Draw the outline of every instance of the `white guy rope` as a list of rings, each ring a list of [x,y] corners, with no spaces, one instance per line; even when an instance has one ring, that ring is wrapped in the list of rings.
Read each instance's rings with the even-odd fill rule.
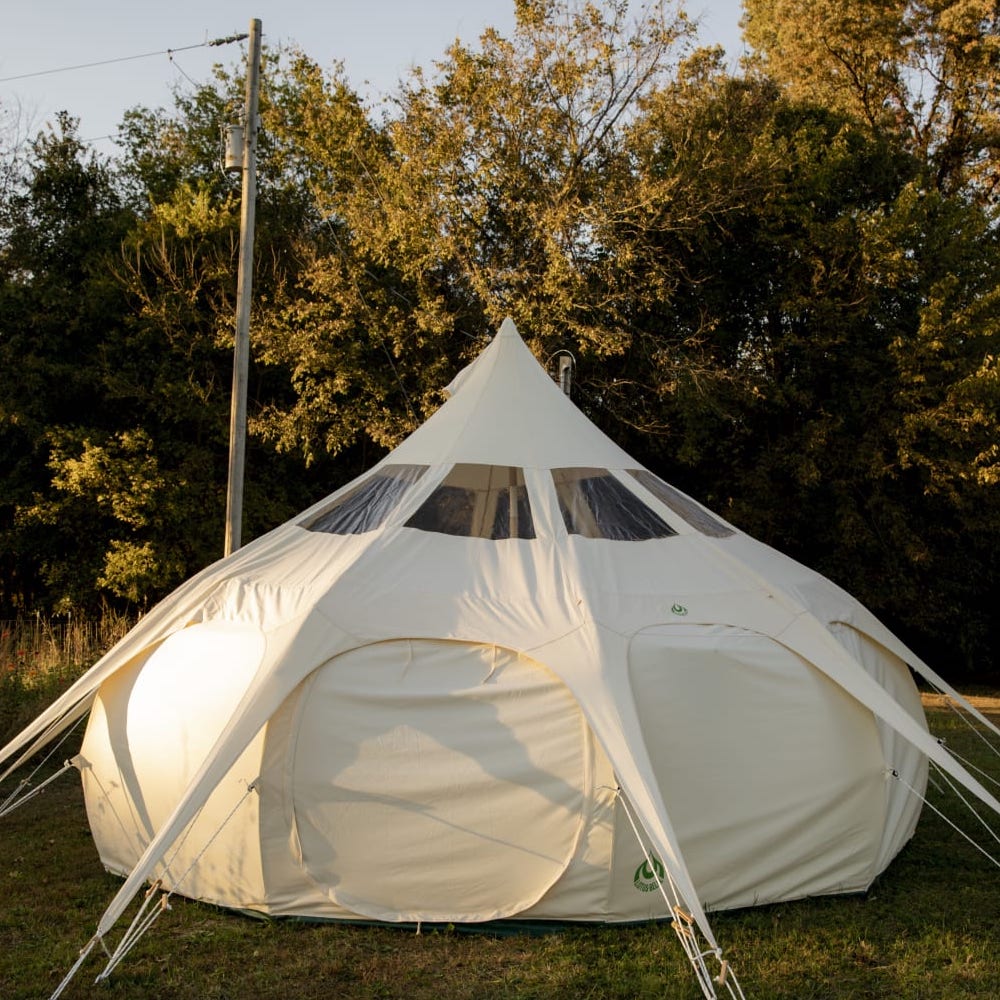
[[[671,925],[685,952],[707,1000],[719,1000],[714,985],[724,986],[732,1000],[745,1000],[745,996],[729,963],[722,958],[721,949],[700,950],[697,936],[698,930],[693,917],[682,905],[682,900],[668,869],[663,865],[673,902],[668,896],[662,880],[656,879],[661,894],[673,917]],[[619,786],[614,791],[622,807],[645,858],[646,863],[655,876],[656,870],[652,856],[644,841],[622,790]],[[704,960],[709,956],[714,956],[720,963],[720,973],[713,979]]]
[[[165,909],[170,909],[169,899],[174,893],[235,814],[251,792],[257,790],[259,778],[247,784],[247,789],[224,819],[186,870],[169,891],[163,893],[154,909],[147,912],[156,893],[163,885],[161,878],[151,884],[136,915],[112,954],[100,934],[95,934],[81,951],[79,956],[49,1000],[57,1000],[83,964],[96,943],[100,943],[108,957],[108,962],[94,982],[106,979]],[[184,836],[190,831],[190,826]]]
[[[50,1000],[57,1000],[61,996],[65,989],[89,955],[100,936],[95,934],[80,952],[79,956],[56,989],[50,996]]]
[[[0,818],[4,817],[25,803],[41,793],[47,786],[68,771],[77,766],[78,758],[74,758],[65,761],[62,767],[37,786],[32,787],[29,779],[24,779],[7,799],[0,806]],[[32,789],[25,794],[20,794],[26,787]]]
[[[936,763],[931,762],[942,779],[965,806],[976,818],[984,828],[993,838],[998,843],[1000,843],[1000,838],[992,828],[962,792],[949,777]]]
[[[170,909],[169,900],[176,892],[251,793],[257,789],[259,778],[247,784],[246,790],[179,878],[173,882],[172,887],[161,895],[155,908],[146,913],[154,895],[162,886],[162,878],[152,884],[146,894],[138,912],[102,971],[94,982],[99,982],[108,978],[113,971],[163,912]],[[176,859],[176,849],[171,860]]]
[[[967,713],[960,710],[958,703],[946,692],[929,682],[931,687],[936,693],[944,698],[946,706],[965,724],[994,755],[1000,758],[1000,751],[968,717]]]
[[[929,771],[927,778],[928,784],[934,788],[942,796],[946,794],[946,790],[944,786],[937,781],[934,773]]]
[[[108,978],[112,972],[121,962],[163,912],[170,909],[169,900],[170,892],[163,893],[159,898],[155,907],[147,912],[153,898],[162,886],[162,880],[156,880],[148,889],[137,913],[102,971],[95,980],[96,983]]]
[[[977,773],[984,780],[1000,788],[1000,780],[998,780],[992,775],[982,768],[976,765],[970,760],[966,758],[950,747],[944,738],[939,738],[938,742],[950,755],[961,763],[966,769]]]
[[[76,766],[75,762],[79,759],[75,757],[65,762],[61,770],[49,778],[29,794],[19,797],[24,789],[31,787],[31,781],[80,725],[86,715],[83,715],[69,728],[35,767],[26,778],[22,779],[7,798],[0,805],[0,818],[8,814],[42,790],[45,786],[72,766]]]
[[[988,852],[915,788],[902,778],[894,768],[890,774],[919,799],[952,828],[996,866],[1000,869],[1000,862]]]

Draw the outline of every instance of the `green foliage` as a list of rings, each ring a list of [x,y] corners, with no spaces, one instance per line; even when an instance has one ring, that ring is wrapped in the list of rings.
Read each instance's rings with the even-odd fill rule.
[[[186,119],[133,113],[124,173],[87,155],[67,120],[62,136],[41,136],[17,194],[6,207],[0,299],[5,306],[1,347],[5,370],[19,372],[0,419],[0,442],[14,474],[2,484],[0,528],[5,534],[0,606],[93,607],[106,597],[142,607],[221,554],[240,204],[231,182],[217,167],[218,111],[225,97],[208,87],[185,104]],[[316,496],[316,490],[255,444],[248,459],[257,465],[248,490],[248,532],[253,535],[285,519]],[[258,246],[263,264],[255,277],[262,301],[284,278],[282,247],[298,201],[261,193]],[[256,387],[266,398],[280,397],[280,377],[257,379]]]
[[[992,202],[1000,179],[997,136],[1000,112],[1000,25],[996,3],[985,0],[745,0],[744,37],[760,53],[762,69],[787,85],[794,96],[857,115],[879,130],[899,134],[927,168],[925,183],[948,193],[963,191]]]
[[[570,344],[594,358],[622,355],[629,343],[628,325],[607,306],[608,251],[600,242],[618,207],[607,202],[615,175],[628,169],[623,127],[638,111],[638,101],[667,76],[672,55],[688,31],[684,20],[670,20],[661,4],[653,4],[630,26],[625,5],[521,4],[516,34],[509,41],[488,30],[476,50],[456,43],[430,76],[418,71],[398,97],[398,115],[380,126],[359,119],[356,98],[336,79],[328,86],[305,60],[292,67],[299,90],[308,97],[309,116],[287,115],[272,125],[285,144],[316,152],[329,181],[315,193],[324,231],[302,253],[307,262],[288,307],[265,333],[266,358],[293,366],[294,405],[265,412],[263,427],[286,448],[299,448],[308,456],[367,444],[388,448],[440,403],[439,389],[509,313],[521,324],[542,355]]]
[[[45,592],[44,564],[64,558],[66,539],[59,528],[37,531],[17,513],[46,489],[49,428],[76,424],[100,409],[101,387],[96,364],[122,310],[122,294],[108,274],[108,255],[117,251],[130,218],[118,198],[110,165],[87,153],[76,137],[75,123],[63,116],[55,131],[40,134],[20,164],[21,174],[0,209],[0,366],[5,387],[0,399],[0,448],[4,471],[0,485],[0,608],[33,601]]]
[[[368,467],[441,403],[441,389],[510,314],[543,362],[558,348],[574,351],[576,403],[629,452],[756,535],[836,578],[952,673],[996,670],[998,400],[997,230],[993,207],[996,36],[993,11],[980,0],[803,6],[798,0],[748,0],[746,30],[759,58],[739,76],[725,70],[718,50],[691,50],[691,25],[668,4],[522,0],[510,39],[488,30],[476,44],[456,43],[431,67],[416,70],[381,113],[366,105],[337,66],[325,73],[301,50],[266,51],[261,99],[246,538],[264,531]],[[122,157],[106,163],[85,150],[68,118],[20,155],[7,156],[0,219],[0,360],[10,388],[0,399],[0,607],[149,603],[218,554],[222,530],[239,215],[238,180],[218,169],[220,127],[242,103],[241,73],[219,69],[212,83],[179,95],[171,112],[136,108],[125,117]]]
[[[998,413],[991,406],[992,373],[998,334],[994,302],[999,277],[989,214],[965,199],[922,188],[920,163],[897,140],[841,113],[792,101],[766,79],[730,79],[701,57],[674,86],[655,95],[635,129],[637,162],[647,165],[631,186],[650,193],[617,243],[616,272],[637,287],[630,313],[633,345],[624,365],[604,364],[610,382],[600,394],[607,412],[619,397],[636,423],[604,421],[629,450],[754,534],[835,578],[955,674],[989,663],[995,638],[996,547],[984,537],[998,515],[995,492],[987,489]],[[697,170],[697,184],[687,185],[685,172]],[[624,255],[634,268],[630,274],[618,263]]]

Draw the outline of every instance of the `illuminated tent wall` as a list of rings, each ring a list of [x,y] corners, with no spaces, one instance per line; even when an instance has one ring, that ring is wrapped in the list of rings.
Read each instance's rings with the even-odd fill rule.
[[[656,876],[661,865],[713,948],[705,911],[865,889],[913,834],[921,802],[929,757],[996,809],[999,804],[929,737],[907,663],[946,686],[854,599],[825,579],[740,532],[643,468],[588,422],[537,363],[509,319],[487,349],[454,381],[448,403],[371,471],[305,513],[202,572],[168,598],[3,753],[26,756],[91,711],[79,761],[90,823],[103,864],[128,878],[98,927],[105,934],[146,879],[223,906],[318,918],[475,922],[501,918],[624,921],[665,915]]]

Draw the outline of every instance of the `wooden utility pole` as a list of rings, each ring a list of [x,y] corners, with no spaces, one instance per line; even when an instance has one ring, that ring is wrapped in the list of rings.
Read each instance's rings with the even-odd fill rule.
[[[246,439],[247,390],[249,361],[249,322],[251,306],[256,191],[256,164],[261,33],[261,20],[253,19],[250,24],[248,62],[246,83],[242,159],[242,188],[240,246],[230,431],[230,442],[224,555],[228,555],[241,547],[241,539]]]

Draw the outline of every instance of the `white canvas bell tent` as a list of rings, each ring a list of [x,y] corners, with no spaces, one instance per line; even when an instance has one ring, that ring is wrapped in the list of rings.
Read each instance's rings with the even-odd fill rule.
[[[646,471],[591,424],[545,373],[508,319],[486,350],[452,383],[449,401],[375,468],[306,512],[197,575],[162,603],[2,752],[4,777],[90,712],[78,766],[93,835],[104,865],[126,878],[80,959],[113,928],[143,884],[157,879],[164,891],[276,916],[413,922],[480,922],[506,918],[612,922],[671,917],[707,996],[740,990],[726,974],[706,911],[866,889],[914,833],[930,759],[998,812],[1000,804],[929,735],[908,665],[959,698],[849,594],[744,534]],[[141,911],[102,974],[114,967],[152,917]]]

